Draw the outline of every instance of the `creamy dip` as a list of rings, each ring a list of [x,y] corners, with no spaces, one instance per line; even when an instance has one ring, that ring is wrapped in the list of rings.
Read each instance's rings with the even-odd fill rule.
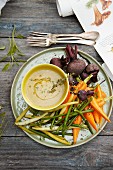
[[[40,70],[33,72],[29,77],[26,82],[26,95],[29,101],[35,105],[40,107],[44,107],[44,108],[53,106],[57,104],[62,99],[66,92],[65,87],[66,78],[64,78],[64,76],[57,72],[53,70],[45,69],[40,69]]]

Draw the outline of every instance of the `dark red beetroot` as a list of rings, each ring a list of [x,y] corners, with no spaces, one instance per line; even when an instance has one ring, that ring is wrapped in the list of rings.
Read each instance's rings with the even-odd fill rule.
[[[74,60],[68,64],[67,69],[68,74],[69,73],[73,73],[75,75],[73,76],[77,76],[80,75],[83,71],[85,69],[86,65],[84,61],[79,59],[75,59],[77,60]]]
[[[86,67],[86,71],[88,74],[92,74],[93,76],[91,79],[92,83],[93,81],[94,83],[98,81],[97,79],[98,71],[99,73],[99,68],[96,64],[92,63],[90,64]]]
[[[99,70],[99,68],[96,64],[92,63],[90,64],[86,67],[86,71],[87,73],[98,72]]]
[[[62,66],[61,59],[59,58],[53,58],[50,60],[50,64],[56,65],[57,66],[61,68],[62,68]]]
[[[74,77],[70,74],[68,78],[70,86],[71,85],[77,85],[78,83],[76,79],[74,78],[76,77]]]
[[[77,58],[77,46],[76,44],[73,50],[73,46],[72,48],[69,44],[66,46],[65,52],[66,51],[67,56],[66,59],[67,57],[69,61],[76,60]]]

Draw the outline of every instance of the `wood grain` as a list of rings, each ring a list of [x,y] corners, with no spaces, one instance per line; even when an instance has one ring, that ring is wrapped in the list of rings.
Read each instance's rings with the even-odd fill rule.
[[[76,148],[70,149],[58,149],[48,148],[42,145],[38,144],[32,140],[25,137],[17,137],[3,138],[1,142],[0,153],[0,166],[3,170],[5,166],[6,167],[10,169],[27,169],[25,170],[32,169],[50,169],[61,170],[63,169],[68,170],[77,169],[77,170],[81,169],[85,170],[87,169],[91,169],[96,170],[94,169],[103,170],[112,170],[113,164],[113,143],[111,143],[111,138],[109,137],[103,136],[103,141],[101,137],[98,137],[92,141],[86,144]]]

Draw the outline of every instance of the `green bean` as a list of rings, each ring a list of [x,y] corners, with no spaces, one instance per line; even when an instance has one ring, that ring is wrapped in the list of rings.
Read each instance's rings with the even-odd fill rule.
[[[40,119],[48,114],[48,112],[45,113],[40,116],[38,116],[34,118],[20,122],[15,122],[16,125],[26,125],[31,123],[34,122],[38,121]]]
[[[84,100],[84,101],[80,103],[77,107],[77,111],[78,110],[88,101],[86,100]]]
[[[68,126],[66,127],[69,128],[71,126],[74,121],[76,117],[75,115],[73,118],[72,116],[72,118],[69,122]]]
[[[57,141],[63,144],[67,145],[71,145],[71,143],[69,142],[64,138],[60,136],[56,135],[53,134],[47,131],[43,131],[43,132]]]
[[[88,99],[90,100],[86,100],[88,101],[83,105],[82,106],[79,110],[81,111],[85,109],[87,105],[88,107],[89,104],[92,100],[92,98]]]
[[[58,132],[54,131],[51,133],[57,135],[62,135],[62,132]],[[68,133],[67,131],[65,134],[65,135],[70,136],[74,135],[73,134],[72,132]]]
[[[32,113],[34,113],[32,114],[36,116],[41,113],[43,113],[39,110],[36,110],[30,107],[29,111]]]
[[[90,109],[82,111],[82,114],[90,112],[91,112],[95,111],[93,109]]]
[[[75,128],[78,127],[82,129],[88,129],[87,125],[83,124],[78,125],[80,124],[72,124],[69,129]]]
[[[30,128],[28,129],[36,135],[43,136],[41,137],[47,138],[51,140],[55,141],[55,140],[46,134],[40,131],[38,131],[34,130]]]
[[[54,118],[56,117],[54,117],[51,123],[51,127],[50,125],[51,129],[52,129],[54,125],[56,119]],[[58,115],[58,111],[57,112],[56,110],[55,115]]]
[[[73,106],[74,105],[71,105],[68,110],[67,114],[66,114],[63,126],[62,132],[62,136],[64,136],[65,131],[67,122],[68,120],[69,115]]]

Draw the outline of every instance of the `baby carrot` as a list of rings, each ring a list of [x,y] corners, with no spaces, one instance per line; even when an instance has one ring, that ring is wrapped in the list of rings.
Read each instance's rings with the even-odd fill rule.
[[[95,119],[94,121],[93,113],[91,112],[87,112],[89,113],[85,113],[84,116],[95,130],[98,131],[97,127],[96,126]]]
[[[101,91],[103,99],[104,98],[106,98],[106,94],[102,91]]]
[[[100,116],[96,110],[94,110],[93,113],[94,119],[97,124],[99,124],[100,120],[99,122],[100,119]]]
[[[76,144],[78,136],[80,129],[81,128],[73,128],[73,143]],[[79,115],[78,115],[73,123],[76,124],[80,124],[82,120],[81,116]]]
[[[70,95],[70,91],[69,89],[68,94],[64,102],[62,103],[67,103],[69,99],[71,94]]]
[[[100,85],[98,84],[97,88],[97,92],[98,98],[102,98],[102,95],[101,90],[102,92]]]
[[[102,108],[105,103],[105,99],[104,101],[105,96],[106,96],[104,92],[102,92],[102,90],[99,84],[97,87],[97,94],[98,96],[97,101],[99,106],[103,111],[103,108]],[[101,115],[97,115],[100,113],[96,112],[98,113],[94,115],[97,116],[98,119],[98,116],[99,116],[99,124],[101,124],[102,120],[102,115]],[[103,96],[104,96],[104,97],[103,98]]]
[[[101,115],[102,115],[102,117],[108,121],[109,122],[110,122],[109,118],[107,116],[98,104],[95,98],[93,97],[92,96],[92,101],[90,103],[93,108]]]
[[[80,90],[83,83],[83,81],[80,81],[77,86],[73,86],[71,87],[75,88],[74,93],[78,93],[77,92],[79,88]],[[75,100],[77,97],[77,95],[75,95],[72,93],[71,95],[70,93],[68,100],[66,100],[66,102],[70,102]],[[68,105],[65,109],[64,113],[66,114],[68,111],[69,106]]]
[[[102,101],[101,101],[97,104],[101,107],[106,103],[103,99]]]

